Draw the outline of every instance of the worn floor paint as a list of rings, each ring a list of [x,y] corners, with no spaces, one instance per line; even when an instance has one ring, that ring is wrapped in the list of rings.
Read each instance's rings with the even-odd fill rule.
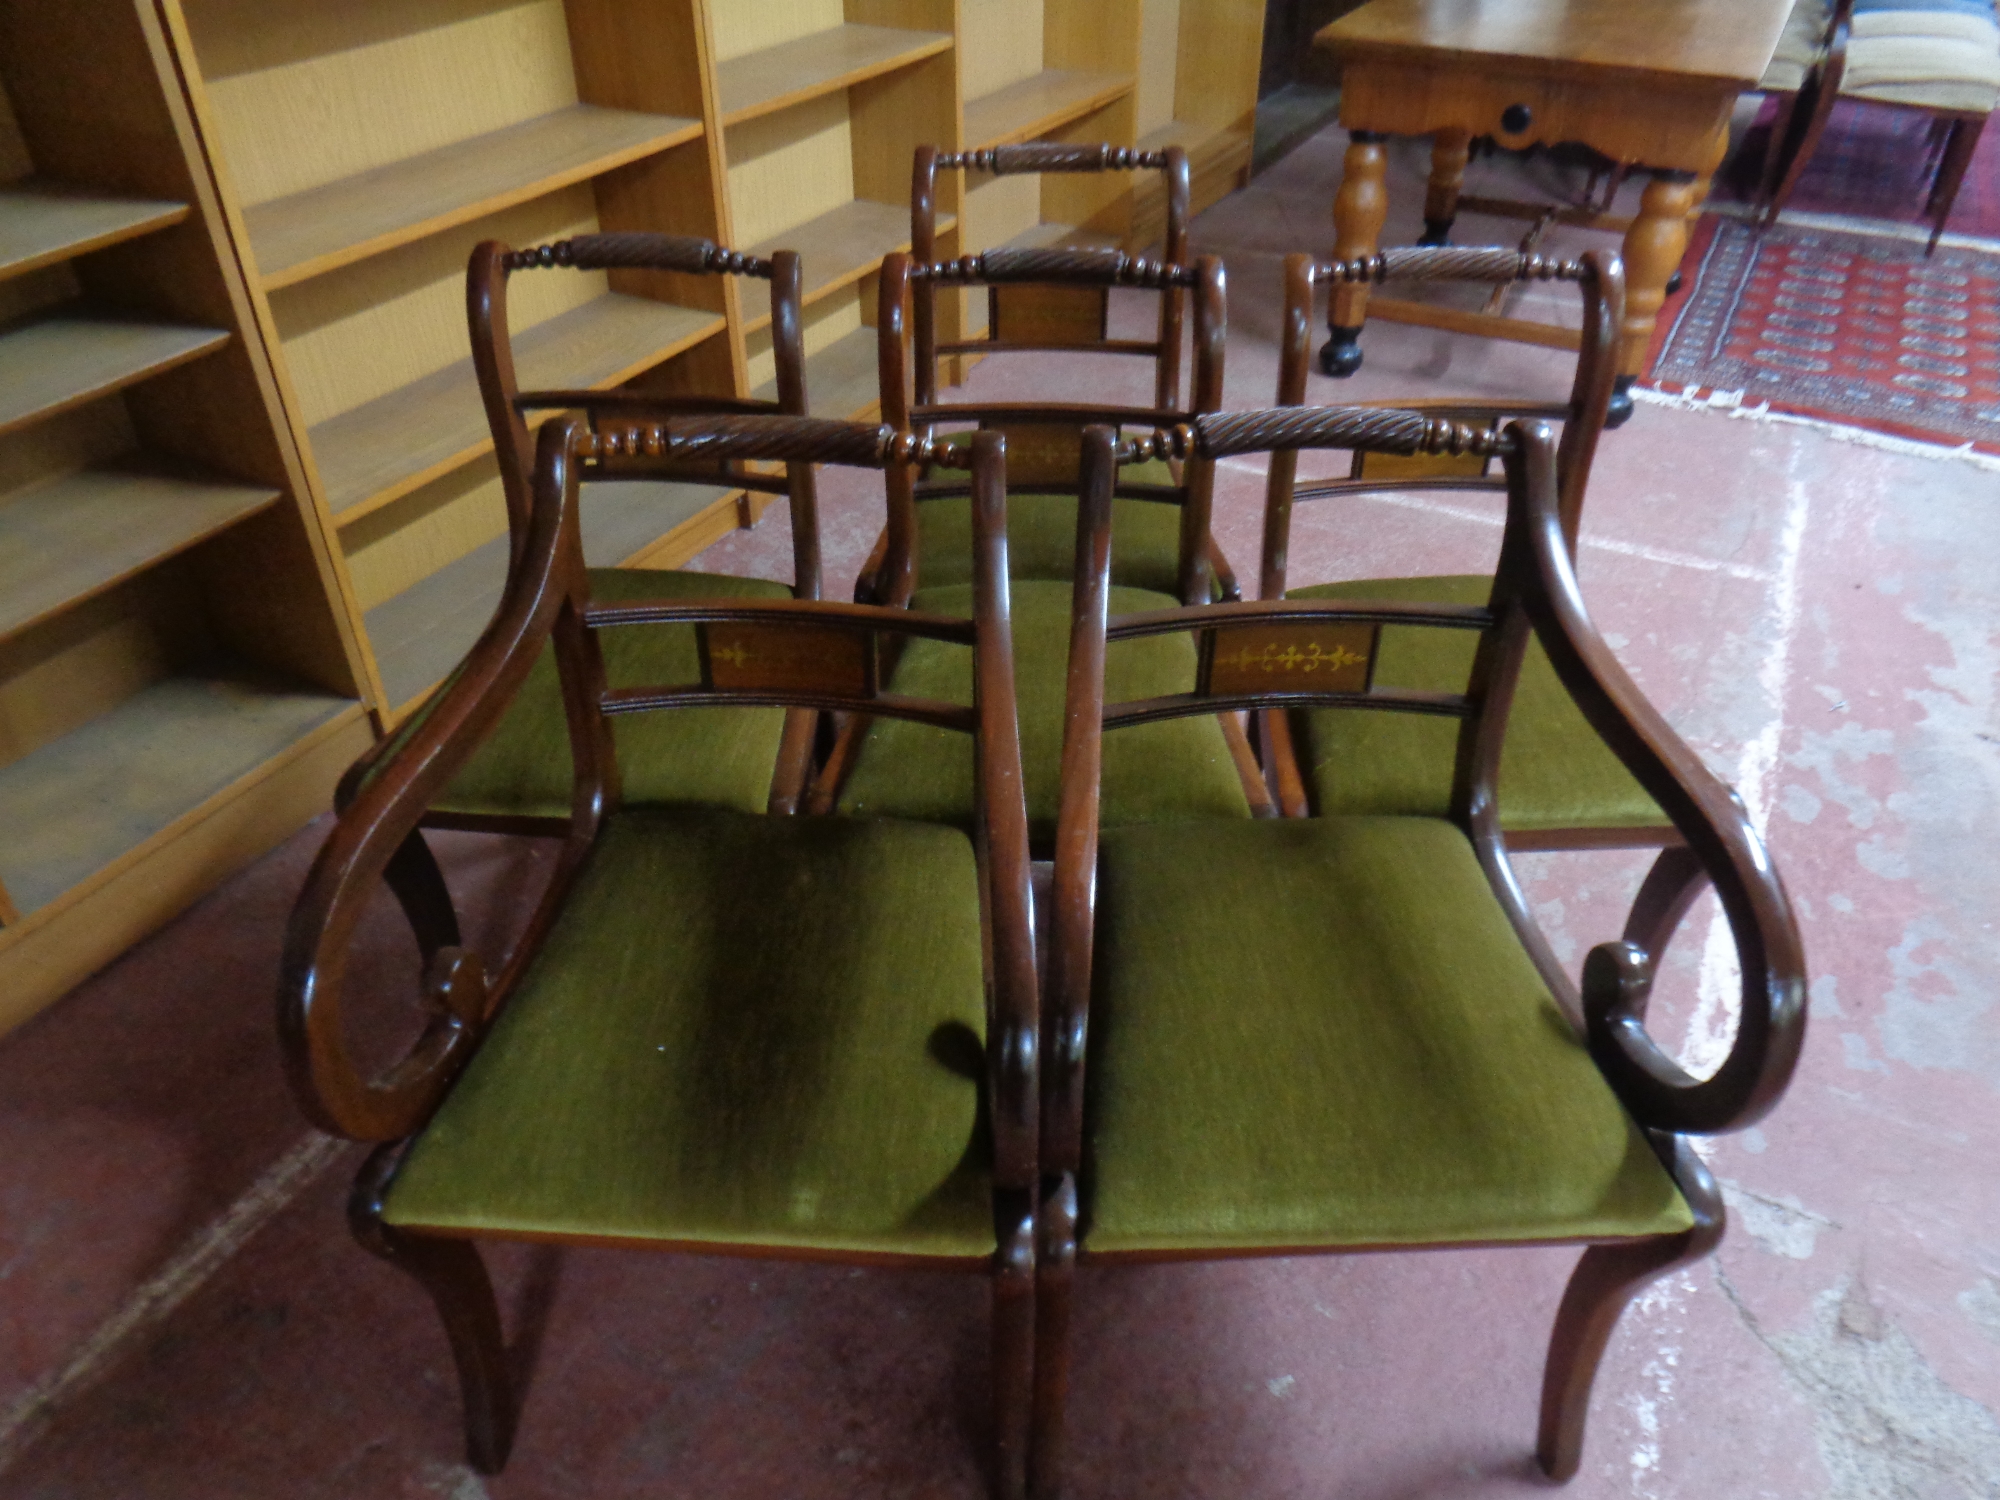
[[[1814,976],[1812,1034],[1790,1097],[1762,1127],[1712,1145],[1734,1220],[1719,1256],[1654,1289],[1626,1315],[1599,1380],[1583,1471],[1566,1493],[1583,1497],[1971,1497],[2000,1495],[2000,1041],[1993,920],[2000,909],[1999,479],[1972,466],[1851,445],[1810,429],[1649,405],[1603,446],[1586,516],[1581,573],[1596,619],[1634,676],[1763,823],[1802,917]],[[985,1298],[973,1279],[602,1252],[511,1251],[495,1257],[510,1318],[538,1354],[515,1461],[500,1479],[478,1480],[460,1463],[455,1380],[422,1296],[347,1240],[341,1210],[353,1149],[322,1173],[278,1075],[270,1012],[280,926],[318,831],[308,830],[0,1046],[0,1496],[975,1496],[981,1493]],[[1071,1493],[1081,1496],[1484,1497],[1544,1492],[1529,1464],[1543,1342],[1572,1254],[1486,1251],[1087,1272],[1079,1293]],[[1273,389],[1277,256],[1322,244],[1341,141],[1322,134],[1198,225],[1199,247],[1226,254],[1231,274],[1230,404],[1264,404]],[[1302,510],[1295,530],[1293,581],[1478,568],[1492,561],[1495,513],[1462,497],[1406,497]],[[1314,400],[1452,391],[1560,395],[1568,381],[1559,355],[1377,325],[1353,382],[1314,381]],[[1645,858],[1603,853],[1525,860],[1540,917],[1567,960],[1615,933]],[[1705,905],[1684,926],[1655,1006],[1656,1028],[1695,1061],[1717,1057],[1731,1026],[1727,950]],[[442,853],[481,934],[518,917],[521,849],[455,835]],[[881,522],[879,483],[832,474],[822,483],[830,593],[843,593]],[[1144,375],[1106,360],[977,370],[971,393],[1145,390]],[[1254,570],[1261,473],[1232,464],[1222,481],[1217,530],[1240,572]],[[705,564],[780,574],[789,563],[778,513],[713,549]],[[1420,152],[1399,148],[1391,242],[1414,238]],[[386,980],[412,966],[385,904],[361,966]]]

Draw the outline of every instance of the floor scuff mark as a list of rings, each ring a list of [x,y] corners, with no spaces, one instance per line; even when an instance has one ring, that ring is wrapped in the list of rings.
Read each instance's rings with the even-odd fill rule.
[[[1748,1330],[1772,1352],[1813,1409],[1818,1450],[1832,1481],[1828,1500],[1991,1500],[2000,1495],[2000,1420],[1987,1408],[1954,1390],[1937,1375],[1910,1337],[1871,1300],[1860,1278],[1848,1278],[1816,1297],[1811,1325],[1795,1332],[1767,1333],[1720,1269],[1717,1279]]]

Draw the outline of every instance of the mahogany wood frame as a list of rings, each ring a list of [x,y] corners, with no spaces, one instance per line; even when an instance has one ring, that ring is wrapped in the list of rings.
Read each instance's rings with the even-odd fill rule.
[[[997,1253],[977,1266],[994,1279],[996,1493],[1023,1493],[1032,1358],[1034,1206],[1038,1167],[1038,1013],[1027,843],[1008,618],[1003,439],[979,433],[966,444],[935,444],[879,427],[790,416],[734,415],[611,420],[599,412],[594,430],[571,414],[545,425],[517,561],[493,621],[432,707],[352,791],[308,876],[289,923],[278,996],[280,1037],[289,1081],[302,1109],[320,1129],[378,1145],[357,1180],[349,1215],[363,1245],[416,1277],[438,1306],[462,1379],[469,1459],[482,1472],[498,1472],[513,1440],[516,1412],[494,1299],[473,1240],[397,1228],[382,1221],[382,1203],[405,1148],[435,1113],[549,933],[620,794],[609,715],[697,703],[771,704],[815,713],[863,711],[905,717],[973,734],[977,764],[976,842],[987,953],[987,1100],[992,1142]],[[743,461],[826,462],[875,468],[906,456],[941,459],[972,468],[977,560],[972,620],[828,601],[686,601],[593,606],[579,539],[578,486],[607,472],[672,473],[689,464]],[[464,945],[449,891],[420,831],[428,805],[498,722],[544,648],[557,654],[574,762],[574,795],[555,869],[523,932],[491,965]],[[685,684],[607,692],[596,630],[728,621],[827,627],[877,637],[919,635],[961,642],[974,651],[974,707],[789,686],[730,691]],[[405,1058],[376,1078],[364,1076],[349,1045],[343,1010],[349,947],[378,880],[395,894],[423,953],[428,1026]],[[824,1258],[916,1263],[914,1258],[825,1254]]]
[[[1779,107],[1766,148],[1759,190],[1764,228],[1777,220],[1815,152],[1841,90],[1850,42],[1854,0],[1834,0],[1819,53],[1797,92],[1778,94]],[[1933,222],[1925,255],[1935,253],[1965,176],[1991,112],[1942,108],[1852,95],[1858,101],[1880,107],[1920,111],[1933,117],[1933,148],[1943,125],[1941,151],[1924,211]]]
[[[882,420],[901,431],[927,432],[943,423],[1004,427],[1045,426],[1079,429],[1092,422],[1109,422],[1152,430],[1222,406],[1227,315],[1224,270],[1218,257],[1202,256],[1190,266],[1156,261],[1112,249],[996,250],[926,265],[899,253],[885,257],[879,281],[877,324]],[[921,384],[913,400],[908,312],[939,286],[1136,286],[1193,292],[1192,408],[1186,410],[1065,403],[944,403],[923,399]],[[924,500],[966,493],[963,482],[923,481],[917,464],[891,464],[886,472],[887,524],[857,582],[857,597],[905,603],[919,586],[916,505]],[[1178,486],[1120,484],[1118,494],[1181,506],[1177,591],[1183,599],[1238,595],[1234,574],[1211,536],[1212,468],[1183,469]],[[926,362],[919,359],[914,369],[920,382]]]
[[[1715,1249],[1725,1226],[1720,1192],[1684,1136],[1740,1129],[1763,1117],[1785,1089],[1804,1041],[1806,976],[1798,932],[1783,887],[1742,807],[1633,686],[1590,622],[1574,575],[1547,426],[1514,422],[1498,433],[1384,408],[1291,409],[1206,416],[1174,435],[1177,444],[1208,459],[1305,447],[1492,454],[1505,464],[1510,510],[1492,595],[1484,608],[1267,600],[1116,619],[1108,618],[1110,503],[1118,444],[1108,429],[1093,427],[1086,440],[1051,945],[1045,1000],[1034,1483],[1038,1496],[1059,1492],[1074,1266],[1091,1255],[1077,1237],[1098,840],[1097,805],[1102,733],[1118,724],[1244,705],[1273,709],[1352,704],[1357,694],[1291,692],[1118,706],[1104,703],[1103,664],[1107,641],[1170,629],[1207,630],[1223,624],[1364,621],[1478,630],[1481,644],[1463,695],[1367,693],[1371,705],[1390,711],[1448,712],[1462,720],[1451,818],[1466,834],[1519,939],[1615,1093],[1645,1133],[1694,1212],[1694,1227],[1677,1235],[1588,1242],[1556,1317],[1545,1375],[1537,1460],[1557,1480],[1576,1473],[1594,1371],[1623,1307],[1644,1284]],[[1670,814],[1685,843],[1662,858],[1705,875],[1718,892],[1742,969],[1740,1022],[1726,1059],[1708,1080],[1690,1078],[1646,1033],[1645,1008],[1652,977],[1693,882],[1682,867],[1649,877],[1622,938],[1591,950],[1579,994],[1540,936],[1512,873],[1497,819],[1495,787],[1515,675],[1532,630],[1595,730]],[[1246,1253],[1289,1254],[1391,1247],[1299,1244]]]
[[[936,262],[936,175],[939,170],[974,170],[999,175],[1144,170],[1160,171],[1165,180],[1165,219],[1162,258],[1170,266],[1187,263],[1191,188],[1188,156],[1179,145],[1152,152],[1108,145],[1075,145],[1045,142],[949,153],[928,145],[917,148],[913,165],[911,258],[920,266]],[[914,289],[912,316],[916,351],[915,372],[918,404],[936,402],[940,356],[1041,348],[1071,350],[1079,346],[997,341],[999,288],[989,286],[989,318],[986,338],[938,344],[935,283],[919,282]],[[1168,410],[1178,406],[1184,317],[1184,289],[1176,283],[1161,287],[1159,330],[1155,342],[1106,341],[1094,351],[1149,356],[1156,361],[1155,406]]]

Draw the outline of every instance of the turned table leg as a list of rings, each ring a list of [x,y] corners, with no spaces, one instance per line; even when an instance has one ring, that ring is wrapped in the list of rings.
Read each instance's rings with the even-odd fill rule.
[[[1447,244],[1455,219],[1470,149],[1470,131],[1448,128],[1439,130],[1433,138],[1432,162],[1425,203],[1425,231],[1418,243],[1423,246],[1443,246]]]
[[[1617,427],[1630,417],[1633,407],[1630,390],[1643,371],[1659,310],[1665,299],[1667,283],[1678,268],[1688,239],[1688,218],[1695,187],[1695,174],[1683,172],[1656,172],[1646,186],[1637,215],[1623,239],[1622,256],[1626,273],[1626,305],[1615,385],[1607,426]]]
[[[1333,206],[1336,259],[1350,259],[1375,255],[1387,211],[1386,156],[1380,133],[1354,129],[1344,159],[1342,181]],[[1342,377],[1353,375],[1361,366],[1362,356],[1358,341],[1365,319],[1368,291],[1366,283],[1337,284],[1329,303],[1329,340],[1319,353],[1320,369],[1327,375]]]
[[[1691,236],[1711,191],[1713,178],[1727,154],[1729,143],[1727,126],[1718,130],[1704,157],[1704,163],[1693,184],[1687,219],[1689,236]],[[1682,273],[1678,265],[1666,284],[1666,295],[1670,297],[1679,292],[1682,281]]]

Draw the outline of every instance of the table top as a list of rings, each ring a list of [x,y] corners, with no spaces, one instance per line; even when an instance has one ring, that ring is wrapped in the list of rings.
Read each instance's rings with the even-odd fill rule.
[[[1772,56],[1793,0],[1372,0],[1318,32],[1314,43],[1342,60],[1391,59],[1426,62],[1511,59],[1549,76],[1639,75],[1669,86],[1715,85],[1743,90],[1756,86]]]

